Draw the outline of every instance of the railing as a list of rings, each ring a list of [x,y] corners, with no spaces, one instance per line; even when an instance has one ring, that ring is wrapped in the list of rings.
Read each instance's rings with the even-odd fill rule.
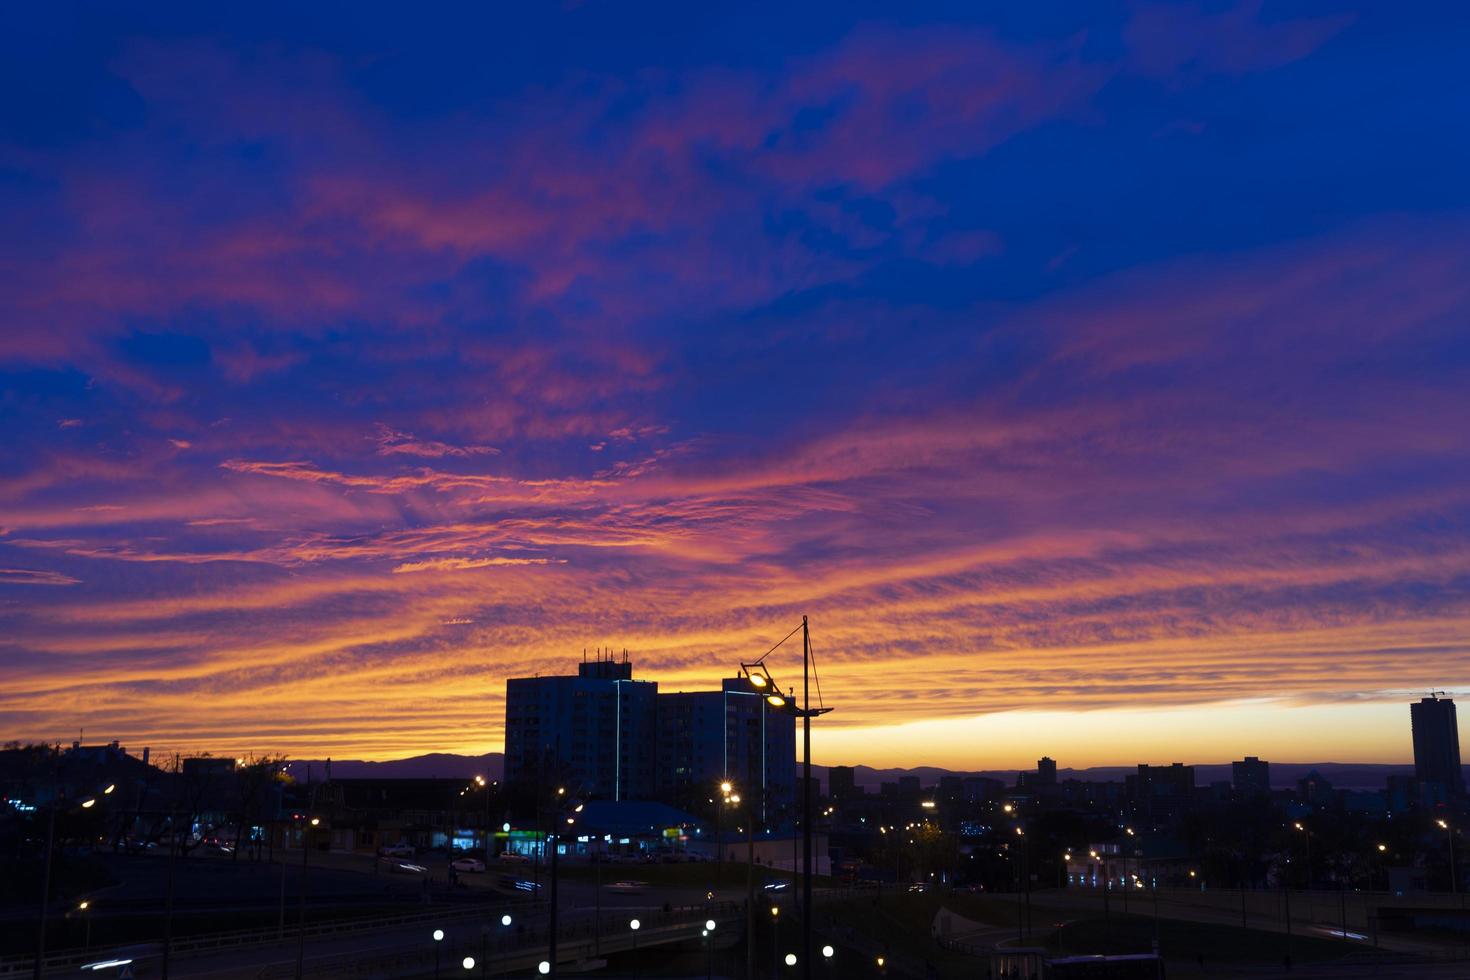
[[[481,905],[461,905],[372,917],[329,920],[306,924],[304,931],[306,938],[347,935],[427,922],[441,923],[461,921],[515,910],[521,915],[535,915],[543,910],[543,902],[534,901],[511,903],[503,902]],[[237,949],[264,946],[301,937],[302,929],[293,923],[285,927],[229,931],[176,938],[169,944],[171,957],[223,949]],[[148,950],[148,957],[162,956],[163,942],[157,940],[96,946],[89,950],[66,950],[47,956],[43,965],[45,971],[77,967],[106,958],[108,949]],[[25,955],[0,958],[0,978],[30,974],[34,970],[35,956]]]
[[[744,909],[734,902],[721,902],[672,907],[668,911],[574,919],[557,929],[558,962],[573,962],[607,954],[700,938],[704,923],[711,919],[728,930],[744,924]],[[488,931],[466,938],[449,932],[437,953],[447,967],[470,955],[476,959],[475,975],[492,975],[532,968],[549,954],[549,937],[544,929],[532,928],[490,939]],[[388,952],[378,950],[315,958],[303,965],[304,976],[400,976],[411,970],[428,971],[437,954],[430,944],[420,940],[410,949]],[[295,975],[295,964],[277,963],[260,968],[256,980],[282,980]],[[640,929],[635,932],[628,925],[633,916],[640,920]]]

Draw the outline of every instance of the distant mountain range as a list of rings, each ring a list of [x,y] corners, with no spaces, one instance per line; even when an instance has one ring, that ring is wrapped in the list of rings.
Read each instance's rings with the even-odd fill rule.
[[[435,753],[379,763],[356,760],[330,760],[331,774],[334,778],[469,778],[478,774],[495,781],[503,776],[504,761],[502,752],[473,756]],[[1408,764],[1302,763],[1271,763],[1270,771],[1272,787],[1285,788],[1293,786],[1313,769],[1338,789],[1382,789],[1390,775],[1413,775],[1413,766]],[[885,782],[896,782],[901,776],[918,776],[923,786],[931,786],[945,775],[990,777],[1014,786],[1019,769],[960,771],[924,766],[910,769],[892,768],[879,769],[860,765],[855,767],[854,780],[860,786],[875,791]],[[1120,781],[1137,770],[1132,765],[1058,770],[1058,780],[1073,779],[1098,782]],[[1197,785],[1231,781],[1231,766],[1227,763],[1194,765]],[[291,774],[303,779],[309,766],[314,779],[325,778],[328,760],[299,760],[291,762]],[[814,765],[813,770],[825,787],[827,766]]]
[[[499,780],[503,774],[504,765],[503,754],[497,752],[476,756],[470,756],[446,753],[434,753],[396,760],[378,762],[355,760],[291,760],[289,773],[298,779],[304,779],[309,768],[313,780],[325,779],[329,765],[331,777],[341,779],[374,778],[469,778],[478,774],[489,780]]]
[[[1270,762],[1270,778],[1273,788],[1291,788],[1310,772],[1315,771],[1337,789],[1382,789],[1390,775],[1413,775],[1413,764],[1365,764],[1328,762],[1314,763],[1282,763]],[[1021,769],[970,771],[955,771],[934,767],[876,769],[868,766],[856,766],[853,771],[855,784],[876,791],[883,782],[895,782],[902,776],[918,776],[924,786],[934,785],[942,776],[953,775],[965,778],[974,776],[998,779],[1013,786]],[[1127,775],[1137,774],[1137,766],[1114,766],[1077,769],[1058,769],[1057,780],[1075,779],[1094,782],[1123,781]],[[1196,784],[1204,787],[1216,782],[1230,782],[1232,777],[1231,764],[1194,764]],[[814,765],[812,769],[821,771],[824,785],[826,768]]]

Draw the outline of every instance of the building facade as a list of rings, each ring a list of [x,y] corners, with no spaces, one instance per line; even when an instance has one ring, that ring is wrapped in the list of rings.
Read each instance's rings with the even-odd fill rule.
[[[658,745],[659,797],[677,806],[693,808],[710,797],[720,782],[730,781],[755,810],[764,825],[781,821],[793,802],[795,778],[795,717],[791,713],[770,708],[764,698],[748,690],[741,680],[726,678],[720,691],[664,693],[657,698],[659,736]]]
[[[652,799],[657,789],[657,682],[633,680],[631,664],[624,660],[600,659],[580,664],[577,675],[507,679],[505,727],[505,773],[507,782],[523,785],[564,785],[579,796],[616,800]]]
[[[718,691],[660,693],[656,681],[635,680],[626,654],[621,660],[600,658],[580,664],[577,675],[509,679],[507,683],[505,730],[505,776],[508,783],[525,787],[559,785],[588,798],[621,801],[663,801],[689,810],[708,803],[722,781],[733,782],[767,825],[785,820],[795,798],[795,716],[773,708],[738,679],[726,679]]]

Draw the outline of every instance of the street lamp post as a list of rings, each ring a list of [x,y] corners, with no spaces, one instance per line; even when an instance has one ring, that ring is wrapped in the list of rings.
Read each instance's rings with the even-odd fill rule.
[[[1131,880],[1129,874],[1128,852],[1131,847],[1131,843],[1125,839],[1122,846],[1123,868],[1122,890],[1123,894],[1123,910],[1126,915],[1128,910],[1129,894],[1131,887]],[[1134,836],[1134,830],[1130,827],[1125,830],[1126,835],[1130,838]]]
[[[312,816],[303,826],[301,879],[299,888],[298,923],[298,945],[295,972],[295,980],[302,980],[304,969],[305,921],[307,876],[310,846],[310,829],[319,826],[320,819]],[[311,804],[314,806],[314,792]]]
[[[52,862],[52,853],[54,849],[56,813],[61,800],[53,800],[48,809],[47,830],[43,863],[43,885],[40,903],[40,920],[37,935],[37,949],[33,969],[33,977],[38,980],[42,977],[46,945],[46,936]],[[97,802],[97,797],[92,797],[80,803],[81,808],[90,810]],[[103,796],[110,795],[116,787],[110,783],[102,792]],[[90,916],[87,924],[90,929]],[[86,909],[86,902],[81,907]]]
[[[1446,831],[1449,850],[1449,857],[1451,888],[1452,893],[1459,893],[1456,869],[1453,829],[1446,820],[1440,819],[1436,821],[1440,828]]]
[[[752,809],[747,807],[745,811],[745,824],[747,839],[746,907],[747,919],[746,943],[747,949],[746,966],[747,980],[754,980],[754,950],[755,910],[753,828],[754,814]],[[742,798],[739,793],[731,792],[734,788],[732,783],[727,781],[720,784],[723,795],[721,809],[726,805],[737,807],[741,806]]]
[[[766,696],[767,703],[773,708],[790,710],[803,721],[803,772],[802,833],[804,849],[802,861],[802,964],[804,980],[812,980],[813,846],[812,840],[813,810],[811,767],[811,719],[833,710],[824,706],[812,707],[810,703],[810,686],[812,670],[812,657],[808,619],[803,615],[801,626],[803,653],[803,702],[801,708],[794,708],[791,697],[782,695],[762,662],[776,647],[753,663],[740,665],[742,672],[750,686]],[[794,629],[781,643],[796,633]]]
[[[1305,872],[1305,887],[1310,895],[1312,884],[1311,838],[1311,830],[1301,822],[1295,822],[1294,826],[1296,830],[1303,832],[1305,836],[1305,853],[1306,857]],[[1441,826],[1444,826],[1444,822],[1440,821]]]
[[[1110,923],[1108,893],[1110,886],[1110,880],[1105,860],[1095,849],[1089,852],[1091,858],[1097,863],[1097,867],[1102,871],[1102,900],[1105,922],[1105,926]]]
[[[772,923],[772,976],[773,980],[778,976],[779,938],[779,906],[771,905]]]
[[[475,775],[474,780],[483,793],[485,807],[483,827],[484,841],[484,860],[486,865],[487,873],[491,865],[492,858],[491,797],[490,791],[491,783],[487,782],[483,776]]]
[[[436,980],[440,977],[440,952],[442,943],[445,937],[445,932],[441,929],[435,929],[432,934],[434,954],[434,976]]]
[[[718,884],[722,881],[723,858],[724,854],[722,836],[723,815],[724,805],[730,804],[733,784],[727,779],[721,782],[719,787],[722,797],[722,802],[716,805],[716,833],[715,837],[717,854],[715,879]]]

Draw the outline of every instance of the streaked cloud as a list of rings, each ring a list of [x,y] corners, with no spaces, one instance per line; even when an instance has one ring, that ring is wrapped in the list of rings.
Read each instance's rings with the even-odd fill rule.
[[[1250,747],[1220,725],[1182,747],[1214,762],[1240,750],[1289,760],[1319,747],[1290,718],[1339,725],[1365,759],[1407,754],[1393,707],[1410,689],[1470,684],[1470,349],[1470,212],[1463,133],[1425,130],[1409,105],[1457,119],[1459,66],[1427,22],[1385,50],[1366,10],[1295,17],[1247,1],[960,23],[850,23],[843,11],[737,54],[691,27],[684,57],[651,56],[636,37],[531,65],[477,51],[483,75],[446,77],[455,40],[394,24],[390,60],[369,14],[352,37],[250,44],[223,30],[106,33],[107,59],[68,49],[54,59],[112,101],[12,127],[0,154],[24,194],[9,190],[0,359],[9,442],[0,463],[0,725],[10,737],[51,738],[80,724],[135,745],[370,756],[496,749],[505,677],[567,669],[588,646],[628,647],[639,672],[675,689],[711,685],[809,614],[829,715],[817,748],[835,761],[1011,766],[1048,751],[1068,764],[1130,761],[1180,718],[1243,719]],[[575,38],[625,30],[579,8],[538,12]],[[778,650],[771,668],[789,684],[797,667]]]

